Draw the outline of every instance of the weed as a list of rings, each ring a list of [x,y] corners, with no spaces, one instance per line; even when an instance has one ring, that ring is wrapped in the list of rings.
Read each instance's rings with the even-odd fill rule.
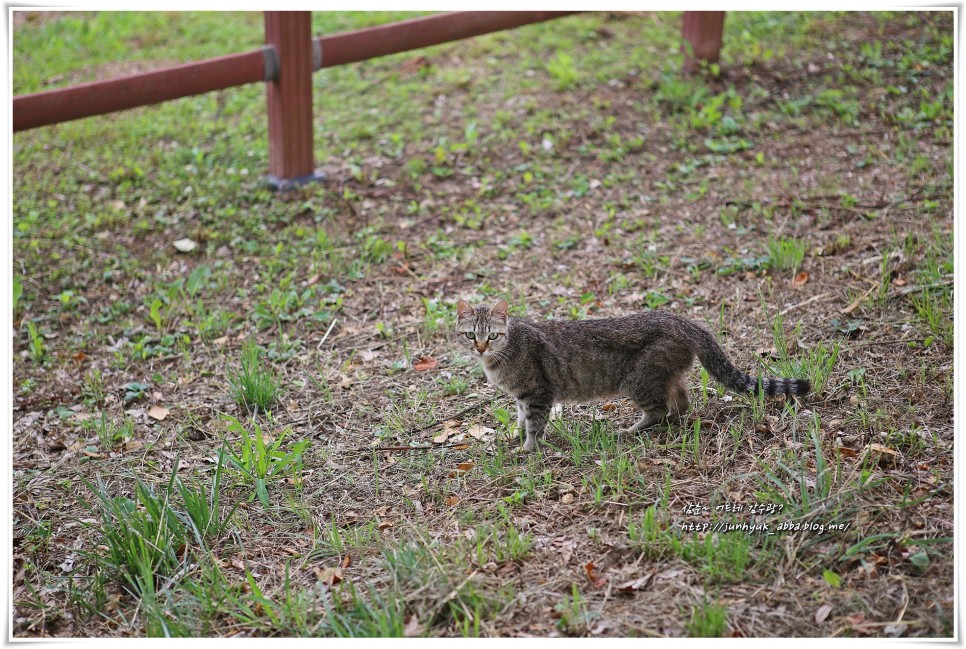
[[[770,235],[767,244],[769,262],[771,266],[783,270],[791,270],[793,273],[797,271],[804,258],[807,246],[806,241],[790,237],[784,237],[776,238]]]
[[[259,361],[261,351],[253,340],[249,340],[244,346],[241,361],[241,371],[237,374],[228,376],[228,381],[231,388],[236,402],[254,412],[266,410],[276,401],[280,386],[277,377],[269,370],[264,368]]]
[[[586,602],[578,589],[576,584],[572,584],[571,594],[555,606],[554,610],[559,617],[556,626],[562,632],[571,636],[582,636],[587,634],[589,630],[589,624],[596,615],[588,610]]]
[[[30,356],[36,364],[41,364],[45,361],[47,354],[46,346],[33,321],[27,320],[26,324],[29,338]]]
[[[722,605],[704,602],[696,607],[692,608],[691,617],[687,627],[687,634],[692,637],[722,637],[726,635],[727,629],[727,609]]]
[[[228,431],[241,435],[241,444],[239,452],[229,451],[228,459],[235,471],[246,481],[254,484],[255,492],[263,506],[269,507],[267,485],[270,480],[280,480],[287,476],[299,480],[302,466],[302,455],[311,442],[307,440],[298,441],[288,452],[282,450],[282,442],[291,433],[291,429],[285,429],[267,446],[261,427],[253,421],[252,425],[254,433],[250,433],[236,418],[225,415],[224,419],[228,422]]]

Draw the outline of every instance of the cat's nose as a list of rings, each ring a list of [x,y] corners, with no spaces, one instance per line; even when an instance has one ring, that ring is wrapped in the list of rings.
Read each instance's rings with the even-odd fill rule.
[[[476,348],[479,353],[482,354],[486,351],[487,347],[487,345],[486,344],[480,345],[481,344],[476,344]]]

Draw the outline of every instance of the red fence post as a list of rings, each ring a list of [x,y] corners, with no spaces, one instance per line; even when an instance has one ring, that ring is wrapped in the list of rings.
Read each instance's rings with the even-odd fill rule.
[[[312,95],[311,80],[313,69],[313,48],[311,36],[311,12],[279,11],[265,11],[265,43],[274,48],[278,65],[278,73],[274,80],[266,83],[268,112],[269,166],[268,184],[274,189],[281,190],[323,178],[314,172]]]
[[[682,36],[685,42],[682,46],[685,56],[683,71],[689,74],[698,70],[700,61],[713,63],[719,60],[722,43],[723,27],[725,12],[721,11],[686,11],[683,17]]]

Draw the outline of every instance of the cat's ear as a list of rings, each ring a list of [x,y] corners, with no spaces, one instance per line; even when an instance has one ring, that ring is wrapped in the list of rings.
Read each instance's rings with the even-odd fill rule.
[[[502,318],[506,318],[508,314],[508,303],[504,300],[501,299],[491,310],[491,313],[495,316]]]
[[[467,317],[473,314],[474,310],[469,303],[461,299],[459,299],[457,305],[458,318],[462,318]]]

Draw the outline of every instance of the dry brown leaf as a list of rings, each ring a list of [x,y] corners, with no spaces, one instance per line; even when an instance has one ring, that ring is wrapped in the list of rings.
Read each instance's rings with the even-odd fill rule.
[[[412,367],[416,372],[423,372],[432,370],[437,368],[439,362],[435,358],[428,356],[423,356],[414,363]]]
[[[606,583],[606,579],[599,576],[599,572],[597,567],[593,562],[589,562],[583,566],[587,575],[587,576],[594,588],[601,588]]]
[[[791,284],[795,287],[800,287],[807,283],[809,279],[809,274],[805,271],[799,271],[794,277]]]
[[[414,613],[406,623],[403,632],[404,637],[414,637],[422,635],[422,628],[417,617]]]
[[[844,446],[839,446],[841,447],[836,447],[841,456],[848,457],[857,457],[859,453],[855,450]]]
[[[149,417],[158,421],[162,421],[170,414],[170,410],[166,407],[160,406],[155,405],[150,408],[147,413]]]
[[[471,426],[467,432],[468,434],[476,439],[481,439],[485,436],[496,432],[494,429],[482,426],[476,425]]]
[[[444,503],[448,506],[454,506],[459,503],[460,499],[456,496],[449,496],[444,499]]]
[[[129,452],[137,450],[143,447],[144,444],[143,441],[137,440],[128,440],[123,444],[122,449],[123,452]]]
[[[866,456],[873,455],[880,464],[895,464],[898,460],[900,456],[898,451],[876,443],[871,443],[865,447]]]
[[[348,568],[352,563],[352,559],[350,555],[346,554],[343,558],[341,566],[344,569]]]
[[[223,346],[224,345],[228,342],[229,338],[230,337],[226,335],[221,337],[220,337],[213,340],[212,342],[219,346]]]
[[[102,458],[106,456],[101,453],[90,451],[85,449],[80,452],[87,457],[96,458]]]
[[[610,411],[616,408],[618,406],[613,402],[608,402],[603,404],[600,408],[604,411]]]
[[[342,567],[337,567],[333,568],[331,567],[323,568],[315,567],[314,571],[319,581],[327,585],[332,586],[342,581]]]
[[[475,466],[475,462],[468,461],[458,464],[457,467],[458,469],[465,472],[470,470]]]
[[[654,571],[643,577],[625,582],[615,587],[617,590],[623,593],[628,594],[632,592],[645,589],[650,583],[657,571]]]
[[[828,617],[833,607],[829,604],[824,604],[823,606],[819,607],[816,611],[814,616],[815,622],[820,624],[825,621]]]
[[[434,443],[442,443],[446,442],[450,435],[453,431],[445,429],[432,439]]]

